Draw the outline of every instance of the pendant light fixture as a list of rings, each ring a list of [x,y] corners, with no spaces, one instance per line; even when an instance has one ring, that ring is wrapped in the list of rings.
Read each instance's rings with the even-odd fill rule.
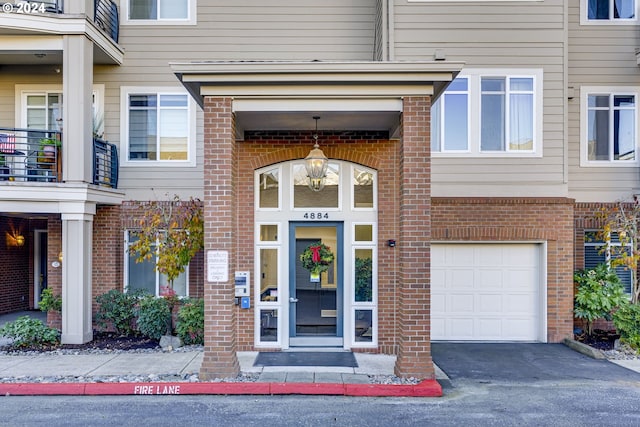
[[[328,159],[319,147],[318,140],[318,124],[319,116],[314,116],[315,124],[315,132],[313,135],[314,147],[305,159],[305,166],[309,180],[309,188],[313,191],[317,192],[322,190],[324,188],[327,169],[328,167]]]

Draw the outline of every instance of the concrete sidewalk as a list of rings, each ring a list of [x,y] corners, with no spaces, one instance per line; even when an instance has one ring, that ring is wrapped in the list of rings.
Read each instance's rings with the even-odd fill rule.
[[[228,382],[224,379],[209,382],[190,380],[189,376],[198,374],[203,357],[203,351],[184,352],[95,354],[81,354],[75,355],[48,353],[15,356],[9,355],[0,356],[0,378],[8,382],[0,382],[0,394],[40,395],[45,394],[103,394],[107,395],[130,394],[317,394],[363,396],[442,396],[442,389],[437,381],[429,380],[416,384],[370,384],[370,376],[392,376],[396,356],[368,354],[356,354],[358,368],[334,367],[259,367],[252,366],[258,352],[239,352],[238,356],[242,373],[257,375],[257,380],[248,382]],[[110,376],[118,377],[125,375],[134,375],[142,381],[125,383],[109,380]],[[61,377],[74,377],[72,382],[52,382]],[[157,382],[145,380],[153,377],[165,379]]]

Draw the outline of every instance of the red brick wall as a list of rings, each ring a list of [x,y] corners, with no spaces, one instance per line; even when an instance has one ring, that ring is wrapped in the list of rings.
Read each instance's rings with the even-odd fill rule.
[[[221,98],[205,97],[204,177],[205,250],[227,251],[229,258],[228,266],[229,281],[225,283],[213,283],[205,282],[204,288],[205,300],[205,350],[200,375],[205,378],[235,376],[239,371],[239,364],[236,356],[238,323],[235,308],[233,304],[234,288],[232,275],[236,268],[240,245],[237,244],[238,224],[241,223],[236,216],[240,209],[236,204],[238,164],[237,159],[237,145],[235,139],[235,127],[230,98]]]
[[[62,221],[58,215],[50,215],[48,221],[48,243],[47,254],[48,286],[52,291],[54,295],[62,295],[62,267],[53,268],[52,263],[58,260],[58,256],[62,251]],[[61,329],[62,325],[62,321],[60,313],[54,312],[48,312],[47,318],[47,322],[50,327]],[[63,255],[63,263],[64,261],[64,253]]]
[[[378,226],[378,244],[379,268],[378,285],[379,351],[390,353],[395,352],[396,346],[397,295],[395,289],[398,261],[396,249],[387,247],[385,243],[388,239],[398,239],[397,202],[399,191],[397,141],[390,141],[386,132],[354,132],[348,133],[324,131],[318,133],[321,147],[326,156],[332,159],[349,161],[373,168],[378,170],[378,181],[386,184],[378,188],[379,221]],[[297,159],[303,159],[309,152],[313,145],[312,132],[295,132],[279,131],[275,132],[245,133],[245,140],[237,144],[238,154],[238,177],[236,202],[238,206],[238,227],[236,236],[239,266],[243,270],[254,271],[254,170],[272,164]],[[238,320],[238,350],[243,351],[253,350],[254,338],[254,308],[248,310],[235,307]]]
[[[432,217],[432,241],[547,241],[547,337],[549,342],[558,342],[572,334],[573,324],[574,207],[573,200],[561,198],[433,198]]]
[[[28,238],[28,224],[27,220],[16,218],[0,217],[0,314],[16,311],[29,309],[30,305],[29,297],[31,285],[29,267],[29,255],[32,251],[32,240]],[[10,246],[15,241],[10,236],[14,237],[18,235],[25,237],[25,242],[23,247]]]

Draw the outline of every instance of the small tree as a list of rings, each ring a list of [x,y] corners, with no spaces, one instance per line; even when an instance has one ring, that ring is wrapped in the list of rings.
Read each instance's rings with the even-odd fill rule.
[[[631,274],[631,303],[637,304],[640,298],[640,287],[638,281],[637,269],[640,258],[640,232],[638,226],[640,219],[640,202],[635,195],[632,202],[618,202],[613,208],[604,208],[596,215],[603,224],[601,231],[597,233],[597,237],[605,243],[604,250],[608,250],[612,254],[610,263],[612,268],[623,266],[629,269]],[[616,233],[619,239],[619,245],[611,245],[610,242],[612,233]]]
[[[592,269],[579,271],[574,274],[574,279],[577,284],[577,289],[574,304],[574,313],[577,318],[584,319],[587,323],[588,334],[592,336],[593,330],[593,321],[602,318],[608,320],[612,320],[612,315],[615,310],[628,303],[623,287],[617,275],[605,264],[599,264],[596,268]]]
[[[137,240],[130,245],[130,249],[138,254],[135,262],[142,262],[146,260],[156,259],[155,270],[167,276],[169,288],[173,290],[173,282],[185,269],[195,254],[204,247],[204,223],[202,207],[199,199],[191,198],[187,201],[182,201],[176,194],[172,201],[165,202],[145,203],[145,212],[139,223],[140,227]]]

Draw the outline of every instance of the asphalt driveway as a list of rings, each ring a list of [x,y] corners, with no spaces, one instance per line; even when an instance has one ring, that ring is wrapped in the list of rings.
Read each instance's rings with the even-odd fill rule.
[[[559,381],[576,380],[640,382],[640,374],[607,361],[593,359],[577,352],[562,344],[522,343],[442,343],[432,343],[432,359],[447,375],[454,384],[458,380],[475,380],[485,382],[512,382],[527,383],[539,381]]]

